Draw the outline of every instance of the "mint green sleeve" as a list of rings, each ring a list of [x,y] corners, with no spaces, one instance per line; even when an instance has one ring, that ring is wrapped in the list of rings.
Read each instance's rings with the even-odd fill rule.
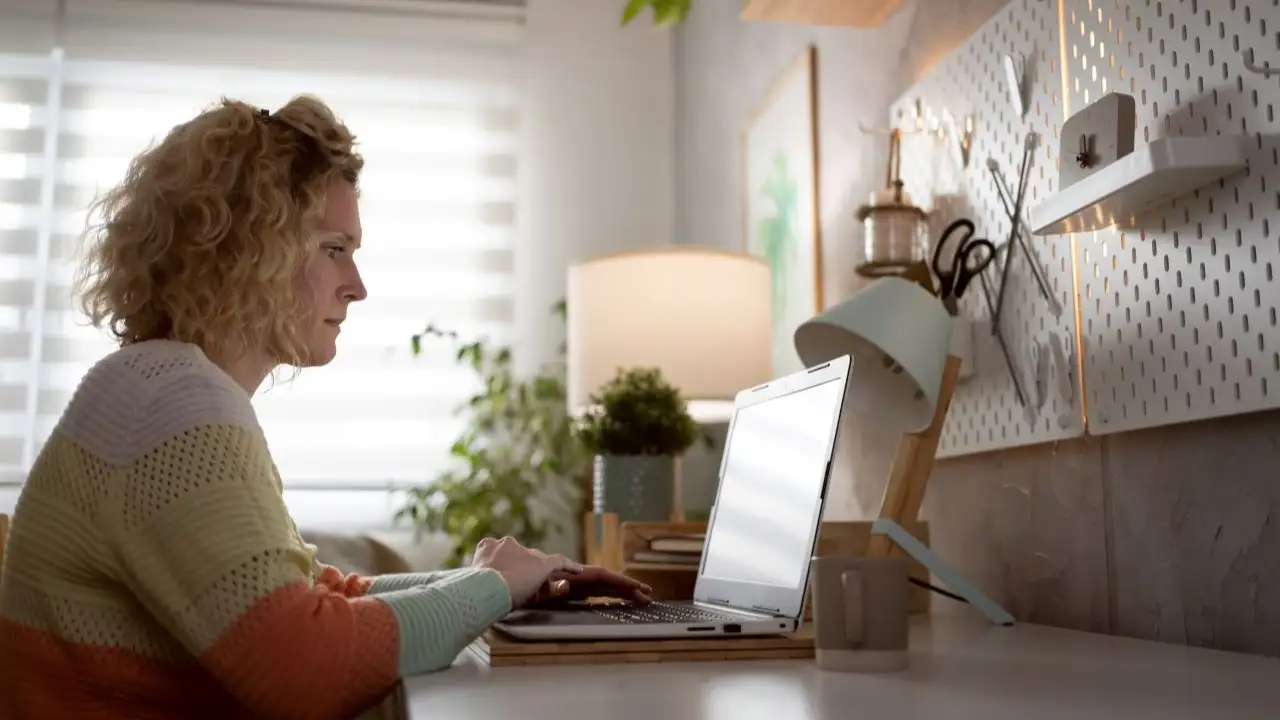
[[[487,629],[510,611],[511,602],[506,583],[490,569],[467,568],[440,575],[430,585],[414,585],[377,594],[375,599],[389,606],[396,621],[399,641],[398,674],[403,677],[439,670],[450,666],[461,651]]]
[[[377,575],[370,578],[371,582],[367,594],[376,595],[399,590],[430,585],[437,582],[472,570],[471,568],[459,568],[456,569],[417,573],[401,573]]]

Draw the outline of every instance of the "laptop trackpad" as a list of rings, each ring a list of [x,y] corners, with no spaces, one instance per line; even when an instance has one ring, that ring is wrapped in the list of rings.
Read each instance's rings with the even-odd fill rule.
[[[593,612],[576,610],[517,610],[506,615],[500,622],[505,625],[514,626],[574,626],[597,625],[615,625],[621,621]]]

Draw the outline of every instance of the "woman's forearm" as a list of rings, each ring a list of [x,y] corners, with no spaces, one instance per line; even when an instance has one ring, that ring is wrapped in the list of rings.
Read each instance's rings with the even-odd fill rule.
[[[402,573],[378,575],[369,578],[370,582],[366,592],[370,595],[378,595],[399,590],[427,586],[439,581],[453,577],[459,573],[469,570],[469,568],[458,568],[460,569],[443,570],[418,573]]]

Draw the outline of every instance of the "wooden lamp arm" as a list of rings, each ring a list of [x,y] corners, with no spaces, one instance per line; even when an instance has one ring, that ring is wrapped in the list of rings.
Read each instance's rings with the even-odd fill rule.
[[[877,518],[891,519],[904,527],[910,527],[917,521],[929,478],[935,462],[937,448],[958,378],[962,360],[955,356],[948,356],[944,369],[934,416],[930,425],[922,432],[904,434],[900,441]],[[891,553],[893,545],[888,536],[881,534],[872,534],[867,555],[884,557]]]

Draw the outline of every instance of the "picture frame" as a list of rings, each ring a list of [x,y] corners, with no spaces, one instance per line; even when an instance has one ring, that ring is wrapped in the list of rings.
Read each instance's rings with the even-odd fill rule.
[[[779,376],[804,368],[793,344],[795,328],[821,311],[823,303],[821,241],[819,218],[819,145],[818,141],[816,48],[811,44],[782,72],[742,129],[743,244],[746,251],[768,262],[773,280],[773,335],[772,346],[774,375]]]

